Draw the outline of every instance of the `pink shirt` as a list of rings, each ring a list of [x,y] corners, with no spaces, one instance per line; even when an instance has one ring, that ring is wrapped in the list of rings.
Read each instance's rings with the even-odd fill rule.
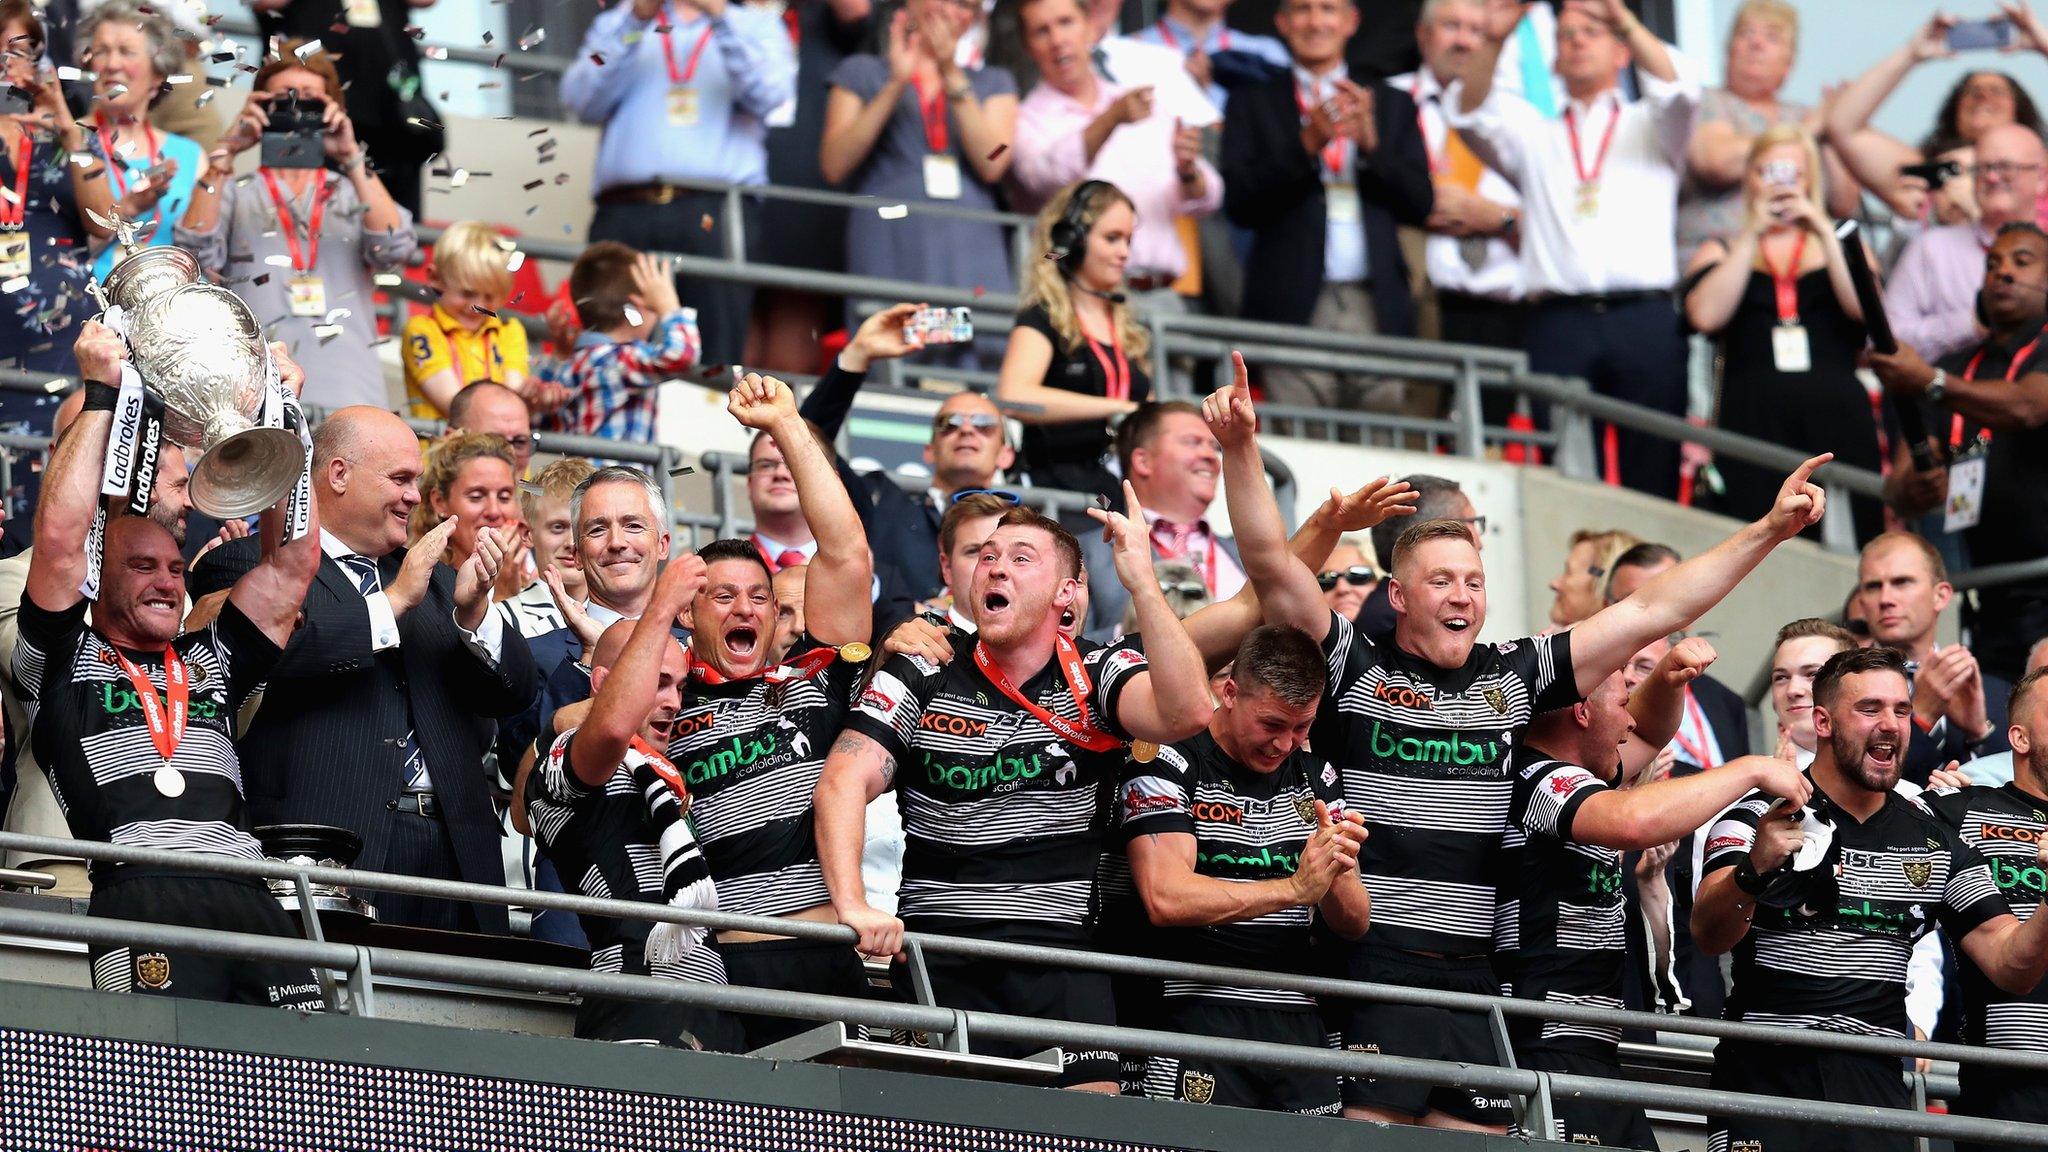
[[[1174,118],[1159,112],[1141,123],[1118,125],[1090,163],[1084,153],[1083,130],[1122,94],[1122,88],[1098,80],[1095,101],[1087,106],[1045,82],[1039,83],[1020,104],[1012,171],[1021,211],[1035,211],[1064,186],[1088,178],[1112,182],[1132,200],[1137,214],[1129,264],[1131,273],[1161,273],[1176,277],[1186,271],[1186,255],[1172,222],[1179,216],[1206,216],[1222,205],[1223,187],[1219,173],[1204,158],[1196,161],[1203,175],[1203,195],[1192,200],[1183,196],[1173,161]]]

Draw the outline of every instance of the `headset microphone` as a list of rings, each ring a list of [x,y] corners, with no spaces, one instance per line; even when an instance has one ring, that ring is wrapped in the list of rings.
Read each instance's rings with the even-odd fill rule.
[[[1127,297],[1123,292],[1117,291],[1105,292],[1096,290],[1074,282],[1071,287],[1080,292],[1103,299],[1112,304],[1119,305],[1126,303]]]

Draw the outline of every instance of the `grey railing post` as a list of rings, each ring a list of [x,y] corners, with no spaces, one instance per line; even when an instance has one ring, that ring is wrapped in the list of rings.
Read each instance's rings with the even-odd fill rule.
[[[302,932],[310,940],[316,943],[325,943],[324,932],[312,898],[310,882],[304,870],[300,869],[295,873],[294,882],[299,902]],[[333,970],[321,967],[317,972],[317,978],[326,1002],[332,1010],[341,1011],[338,990]]]
[[[370,948],[358,944],[355,948],[356,957],[350,979],[352,1014],[366,1018],[374,1018],[376,1014],[374,987],[375,976]]]
[[[1537,1077],[1536,1089],[1529,1094],[1522,1122],[1523,1129],[1531,1139],[1549,1141],[1559,1138],[1556,1128],[1554,1103],[1552,1097],[1551,1073],[1538,1071],[1533,1074]]]
[[[1016,278],[1021,285],[1025,281],[1032,260],[1044,257],[1033,251],[1033,240],[1034,226],[1030,223],[1019,223],[1011,227],[1011,232],[1013,251],[1013,266],[1016,271]]]
[[[1454,402],[1458,429],[1460,455],[1470,458],[1481,458],[1484,453],[1484,419],[1477,365],[1469,358],[1459,363]]]
[[[1822,486],[1825,494],[1825,508],[1821,525],[1822,543],[1829,551],[1852,554],[1857,551],[1850,492],[1823,482]]]
[[[724,190],[724,206],[727,227],[725,246],[728,258],[736,264],[743,265],[747,264],[747,252],[741,186],[731,185]]]

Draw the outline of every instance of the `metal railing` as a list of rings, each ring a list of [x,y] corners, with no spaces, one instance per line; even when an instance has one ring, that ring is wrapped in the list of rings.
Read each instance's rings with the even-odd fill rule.
[[[1489,1017],[1504,1066],[1497,1068],[970,1012],[929,1004],[899,1004],[663,980],[325,942],[309,887],[313,884],[733,930],[853,945],[852,929],[819,922],[750,916],[433,879],[7,833],[0,835],[0,849],[293,883],[299,889],[306,941],[0,907],[0,932],[111,945],[143,945],[308,965],[321,973],[333,1009],[374,1016],[376,976],[404,976],[485,986],[697,1004],[725,1010],[931,1032],[956,1039],[964,1034],[1037,1044],[1078,1044],[1122,1051],[1473,1088],[1512,1094],[1525,1127],[1545,1133],[1557,1094],[1603,1102],[2015,1145],[2048,1145],[2048,1127],[1515,1069],[1505,1036],[1508,1017],[1636,1028],[1883,1057],[1947,1060],[2048,1074],[2048,1055],[1593,1008],[920,933],[904,936],[914,989],[929,989],[920,976],[926,953],[1149,977],[1287,990],[1311,995],[1473,1012]],[[335,972],[349,975],[347,1002],[333,995]],[[1904,1073],[1918,1099],[1925,1099],[1925,1075]]]

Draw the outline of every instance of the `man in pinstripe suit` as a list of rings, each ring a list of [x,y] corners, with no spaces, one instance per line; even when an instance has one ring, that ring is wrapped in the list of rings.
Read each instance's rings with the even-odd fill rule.
[[[418,502],[421,462],[416,439],[402,420],[386,411],[358,405],[331,414],[314,435],[313,487],[320,512],[322,559],[303,606],[303,620],[269,679],[264,702],[240,744],[255,823],[315,823],[346,827],[362,838],[361,869],[502,885],[499,830],[481,761],[496,732],[494,720],[525,708],[537,686],[527,644],[489,610],[490,588],[506,552],[503,539],[488,529],[459,572],[439,562],[449,530],[446,523],[406,550],[407,516]],[[502,905],[461,905],[379,892],[372,896],[383,923],[505,933],[508,915]],[[255,541],[242,539],[209,552],[189,574],[194,599],[233,583],[258,560]]]

